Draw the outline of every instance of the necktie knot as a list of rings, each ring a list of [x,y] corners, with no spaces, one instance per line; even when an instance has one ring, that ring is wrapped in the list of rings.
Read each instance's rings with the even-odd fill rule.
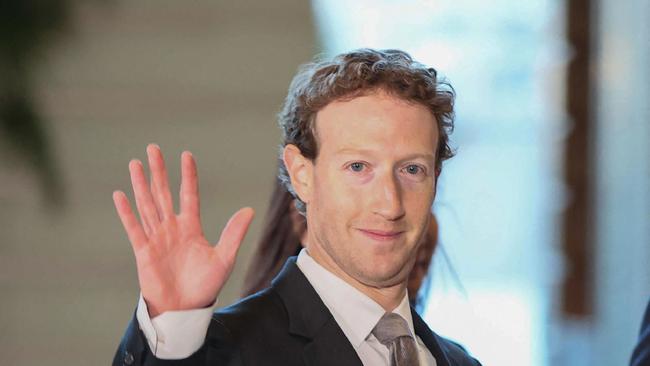
[[[393,313],[386,313],[379,321],[371,333],[378,339],[380,343],[387,345],[401,337],[410,336],[408,324],[404,318],[397,314]]]
[[[388,348],[390,353],[390,366],[414,366],[418,364],[417,347],[409,329],[407,321],[399,315],[394,313],[386,313],[379,321],[372,331],[372,333],[378,340],[382,344]]]

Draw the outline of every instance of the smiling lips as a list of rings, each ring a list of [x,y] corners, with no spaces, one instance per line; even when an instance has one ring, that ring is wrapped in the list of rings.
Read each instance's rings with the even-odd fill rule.
[[[361,229],[357,229],[362,233],[367,236],[375,240],[380,241],[390,241],[395,239],[402,235],[405,231],[383,231],[379,230]]]

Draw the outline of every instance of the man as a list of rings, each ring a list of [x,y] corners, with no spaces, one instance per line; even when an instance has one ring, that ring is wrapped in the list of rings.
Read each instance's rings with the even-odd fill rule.
[[[630,362],[630,366],[650,366],[650,301],[647,307],[645,313],[639,336],[638,344],[636,346],[633,352],[632,357]]]
[[[443,160],[452,156],[447,137],[453,125],[453,90],[438,80],[435,72],[414,61],[404,51],[363,49],[304,66],[294,79],[279,118],[283,133],[281,178],[295,197],[298,209],[306,216],[308,231],[307,245],[297,258],[290,259],[270,287],[212,315],[212,307],[232,269],[239,246],[254,213],[249,207],[235,213],[224,229],[217,245],[212,247],[204,237],[200,224],[196,165],[189,151],[181,154],[180,214],[174,214],[165,165],[159,148],[152,144],[147,149],[151,178],[149,185],[141,163],[133,159],[129,166],[140,222],[135,216],[124,193],[114,192],[114,203],[135,253],[141,296],[136,313],[115,356],[114,365],[434,365],[480,365],[459,346],[436,335],[408,305],[406,282],[417,256],[418,245],[425,234]]]

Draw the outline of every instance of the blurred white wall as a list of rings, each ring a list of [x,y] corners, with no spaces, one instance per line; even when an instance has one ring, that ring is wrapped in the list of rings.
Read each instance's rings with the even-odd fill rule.
[[[118,188],[130,193],[127,164],[131,158],[145,159],[145,145],[157,141],[166,155],[173,187],[179,188],[179,155],[184,148],[192,151],[198,160],[204,225],[207,237],[215,242],[229,215],[246,204],[255,208],[258,215],[245,242],[237,267],[219,303],[223,306],[237,299],[248,259],[258,237],[273,182],[280,133],[275,118],[297,65],[310,60],[316,49],[310,3],[290,0],[267,2],[252,1],[143,1],[78,2],[73,35],[47,53],[38,84],[38,100],[48,121],[46,127],[60,165],[68,196],[67,206],[54,212],[44,212],[34,174],[4,151],[0,166],[0,294],[0,365],[108,365],[137,302],[138,290],[134,262],[129,244],[112,205],[111,192]]]
[[[550,0],[515,2],[504,0],[485,2],[462,0],[360,0],[353,2],[342,0],[313,0],[317,23],[327,51],[334,54],[355,47],[399,48],[407,51],[417,60],[435,68],[450,81],[457,93],[455,130],[450,139],[458,155],[445,163],[439,182],[434,211],[440,225],[440,243],[448,254],[462,286],[450,279],[447,263],[436,253],[430,272],[432,285],[423,317],[436,332],[459,342],[486,365],[544,366],[549,364],[547,334],[552,299],[562,275],[562,261],[558,246],[557,222],[564,205],[564,190],[560,167],[567,123],[564,111],[564,81],[567,56],[564,32],[564,3]]]

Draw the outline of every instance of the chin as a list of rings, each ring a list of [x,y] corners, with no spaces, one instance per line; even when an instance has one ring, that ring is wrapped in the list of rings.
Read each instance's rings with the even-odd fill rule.
[[[392,287],[400,285],[406,282],[405,279],[395,278],[377,278],[373,279],[369,279],[366,281],[361,281],[367,286],[377,288],[379,289]]]
[[[359,271],[361,275],[359,276],[358,280],[366,285],[379,288],[396,286],[407,281],[409,271],[405,270],[404,266],[396,267],[394,265],[387,268],[377,267],[378,266]]]

